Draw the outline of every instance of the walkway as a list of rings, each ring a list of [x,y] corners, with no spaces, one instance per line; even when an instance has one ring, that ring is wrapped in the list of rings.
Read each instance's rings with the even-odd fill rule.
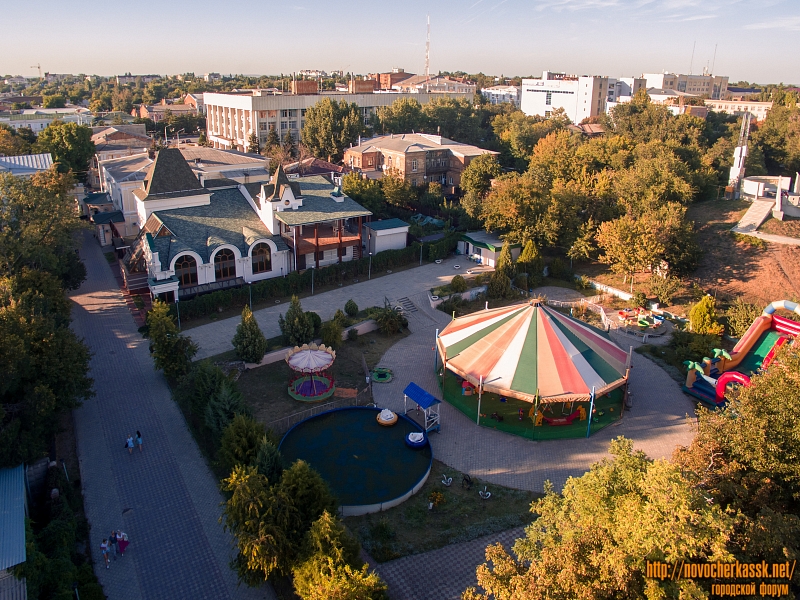
[[[583,475],[592,464],[608,456],[609,441],[621,434],[635,441],[635,446],[652,458],[668,458],[677,446],[689,444],[693,437],[691,423],[694,412],[694,403],[682,393],[678,384],[663,370],[650,360],[634,352],[630,387],[634,405],[620,421],[594,434],[589,438],[536,442],[487,428],[478,428],[472,420],[446,402],[441,405],[442,432],[430,437],[435,458],[461,471],[504,486],[542,492],[545,480],[550,480],[559,491],[569,477]],[[373,389],[376,404],[397,411],[403,410],[403,389],[412,380],[437,397],[441,396],[434,370],[434,344],[436,328],[442,329],[450,320],[447,315],[430,309],[410,321],[411,335],[391,347],[382,359],[380,365],[392,368],[395,378],[389,384],[374,384]],[[615,340],[624,348],[638,343],[625,336],[615,336]]]
[[[755,200],[751,205],[736,226],[731,229],[732,232],[757,238],[765,241],[779,244],[800,246],[800,239],[779,235],[763,233],[757,230],[769,217],[775,205],[775,200]]]
[[[433,263],[345,287],[302,299],[303,310],[317,312],[324,321],[332,318],[337,309],[343,309],[346,302],[352,298],[361,309],[373,306],[383,306],[386,297],[394,304],[398,299],[418,295],[440,285],[448,284],[454,275],[465,272],[468,268],[476,268],[476,266],[461,256],[448,258],[440,264]],[[193,328],[186,333],[201,347],[195,359],[207,358],[233,349],[231,341],[240,322],[240,317],[233,317]],[[288,307],[287,302],[254,311],[255,315],[263,334],[268,338],[280,335],[278,320],[279,315],[285,313]],[[462,265],[459,270],[454,269],[454,265]]]
[[[157,598],[179,598],[192,599],[275,598],[271,588],[265,586],[257,590],[237,586],[237,577],[228,564],[232,554],[231,539],[219,523],[221,497],[218,485],[193,440],[161,374],[154,370],[147,342],[141,338],[105,258],[93,238],[86,233],[81,254],[89,275],[79,290],[73,293],[73,329],[84,339],[93,353],[90,376],[94,377],[96,396],[75,411],[76,435],[86,513],[91,529],[91,546],[97,574],[107,596],[112,600],[135,600]],[[114,561],[106,571],[98,546],[112,529],[122,529],[129,534],[131,543],[125,557]],[[138,429],[143,433],[144,451],[129,455],[123,447],[126,436]]]

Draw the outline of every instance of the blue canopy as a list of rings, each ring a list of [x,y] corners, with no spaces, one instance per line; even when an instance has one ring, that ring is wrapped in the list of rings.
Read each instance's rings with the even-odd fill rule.
[[[427,409],[433,405],[441,402],[416,384],[412,382],[404,389],[404,395],[416,402],[422,409]]]

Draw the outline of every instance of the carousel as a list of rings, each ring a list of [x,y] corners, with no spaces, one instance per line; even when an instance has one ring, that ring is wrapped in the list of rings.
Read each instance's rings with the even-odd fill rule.
[[[287,390],[289,394],[293,399],[303,402],[314,402],[330,398],[335,393],[335,383],[332,375],[329,371],[335,359],[336,354],[334,350],[327,347],[323,344],[318,346],[313,343],[294,348],[286,354],[285,360],[294,373]]]

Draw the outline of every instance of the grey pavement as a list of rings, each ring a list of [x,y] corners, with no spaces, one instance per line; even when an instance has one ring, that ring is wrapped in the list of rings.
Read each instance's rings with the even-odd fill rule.
[[[463,255],[444,260],[441,264],[432,263],[377,278],[302,299],[303,310],[317,312],[323,320],[330,320],[338,309],[343,309],[346,302],[352,298],[361,309],[373,306],[383,306],[385,297],[394,304],[400,298],[418,295],[434,287],[449,283],[454,275],[465,274],[469,268],[477,273],[492,270],[472,264]],[[240,322],[240,317],[233,317],[192,328],[186,333],[201,347],[195,359],[207,358],[233,349],[231,341]],[[280,335],[278,316],[286,312],[288,305],[286,302],[257,310],[254,314],[264,335],[268,338]]]
[[[73,329],[84,339],[93,353],[90,366],[97,395],[75,410],[76,436],[86,513],[91,529],[90,538],[95,570],[108,598],[131,600],[158,598],[215,599],[241,598],[248,599],[276,597],[269,586],[253,589],[237,586],[236,574],[228,567],[232,553],[231,538],[219,522],[221,496],[218,485],[198,449],[162,375],[154,370],[146,341],[141,338],[102,252],[90,235],[85,235],[82,254],[89,276],[80,289],[70,295],[73,301]],[[129,535],[130,545],[124,557],[113,560],[109,569],[105,569],[99,546],[112,529],[122,529]],[[123,448],[126,436],[138,430],[143,434],[143,451],[130,454]]]
[[[485,549],[488,545],[500,542],[509,553],[516,538],[524,537],[524,529],[520,527],[496,534],[490,535],[467,542],[448,546],[429,552],[405,557],[378,565],[375,569],[388,585],[390,597],[394,600],[458,600],[465,589],[471,586],[477,586],[476,567],[485,561]]]

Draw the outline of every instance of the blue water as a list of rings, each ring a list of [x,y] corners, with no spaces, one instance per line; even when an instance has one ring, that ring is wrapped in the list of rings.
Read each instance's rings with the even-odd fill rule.
[[[302,458],[323,476],[342,505],[356,505],[373,504],[392,500],[410,491],[429,469],[432,453],[429,445],[417,450],[408,449],[404,440],[408,433],[422,430],[419,426],[401,417],[394,426],[386,427],[377,424],[376,419],[379,410],[370,408],[347,408],[313,417],[302,422],[287,433],[280,445],[280,451],[288,464]]]

